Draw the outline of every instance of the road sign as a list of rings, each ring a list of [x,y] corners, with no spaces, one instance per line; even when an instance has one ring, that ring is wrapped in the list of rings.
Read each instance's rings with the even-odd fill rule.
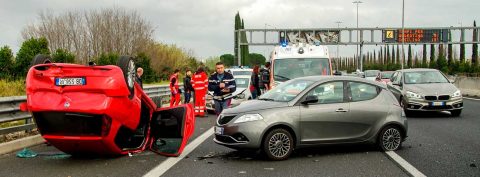
[[[386,43],[402,43],[402,41],[406,43],[442,43],[449,42],[449,30],[447,29],[405,29],[404,33],[403,34],[401,29],[388,29],[383,31],[383,41]]]

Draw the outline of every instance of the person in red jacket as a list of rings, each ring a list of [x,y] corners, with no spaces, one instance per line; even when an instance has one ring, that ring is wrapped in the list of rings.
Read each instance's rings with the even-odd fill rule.
[[[191,82],[194,89],[195,97],[194,101],[194,105],[195,115],[204,117],[205,116],[206,106],[206,102],[205,98],[207,93],[208,87],[208,77],[206,73],[205,72],[203,67],[199,67],[192,77]]]
[[[172,75],[171,75],[169,79],[170,81],[169,87],[170,87],[171,94],[170,107],[179,105],[180,101],[180,95],[181,95],[179,87],[178,79],[179,69],[176,69]]]

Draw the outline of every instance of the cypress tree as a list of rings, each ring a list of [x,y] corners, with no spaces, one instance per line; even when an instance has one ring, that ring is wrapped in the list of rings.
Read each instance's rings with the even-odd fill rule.
[[[435,55],[435,48],[434,44],[431,44],[430,49],[430,55],[429,68],[436,68]]]
[[[411,46],[409,43],[408,48],[408,53],[407,64],[408,68],[412,68],[413,66],[412,59],[413,61],[412,54]]]
[[[427,45],[425,44],[423,44],[422,59],[422,67],[426,68],[428,67],[427,64]]]
[[[472,46],[472,64],[473,66],[477,66],[478,64],[478,44],[474,43]],[[471,41],[477,42],[478,40],[478,32],[475,28],[473,31],[473,40]],[[476,22],[475,20],[473,26],[476,27]]]

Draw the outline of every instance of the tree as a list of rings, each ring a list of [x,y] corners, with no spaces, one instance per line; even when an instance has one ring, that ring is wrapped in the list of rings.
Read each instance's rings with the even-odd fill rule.
[[[248,45],[244,45],[242,46],[241,47],[241,64],[244,65],[246,64],[246,61],[249,55],[249,49]],[[241,43],[245,43],[249,42],[247,40],[246,32],[242,32],[241,35]],[[242,18],[241,23],[241,29],[244,29],[244,21]]]
[[[412,68],[413,67],[413,63],[412,60],[413,62],[412,53],[411,45],[409,43],[408,49],[408,53],[407,64],[408,68]]]
[[[476,43],[475,42],[472,46],[472,57],[471,62],[474,67],[477,67],[478,63],[478,44]],[[474,29],[473,32],[473,40],[471,41],[477,42],[478,40],[478,33],[477,29]],[[476,27],[476,22],[475,20],[473,26]]]
[[[37,38],[32,38],[23,42],[22,45],[17,54],[14,67],[15,68],[14,73],[11,73],[16,77],[22,77],[26,76],[28,70],[35,55],[40,54],[50,55],[50,51],[48,47],[48,43],[47,39],[42,37],[42,38],[35,39]]]
[[[422,59],[422,65],[420,65],[424,68],[427,68],[428,67],[427,62],[427,45],[425,44],[423,44]]]
[[[224,54],[220,56],[220,61],[224,63],[226,67],[227,66],[233,66],[235,62],[234,59],[235,58],[234,55],[230,54]]]
[[[0,49],[0,78],[7,78],[11,77],[11,73],[13,62],[13,55],[12,50],[7,46],[5,46]]]
[[[234,63],[236,63],[236,65],[240,65],[236,62],[238,62],[238,53],[239,55],[238,50],[239,52],[238,47],[238,43],[239,41],[238,34],[236,31],[234,34]],[[235,16],[235,21],[234,28],[235,30],[239,30],[241,27],[241,21],[240,16],[238,11],[237,14]]]
[[[53,62],[60,63],[75,63],[75,55],[63,49],[58,49],[52,54],[52,58]]]
[[[397,52],[396,50],[397,62],[395,63],[399,64],[404,61],[403,60],[403,59],[400,58],[404,56],[400,56],[400,48],[398,44],[397,47]]]
[[[96,64],[99,65],[114,65],[116,64],[119,57],[119,55],[115,53],[102,53],[95,61]]]
[[[393,64],[398,63],[397,57],[399,56],[396,56],[395,50],[395,46],[393,45],[392,45],[391,49],[392,53],[391,51],[392,57],[392,62]]]
[[[430,55],[429,68],[436,68],[435,55],[435,48],[434,44],[431,44],[430,49]]]
[[[137,55],[134,60],[135,62],[136,68],[141,67],[143,70],[142,80],[144,83],[148,83],[155,82],[159,80],[155,72],[151,67],[150,59],[145,53],[141,53]]]
[[[261,65],[265,64],[266,60],[266,59],[263,55],[256,53],[250,53],[248,56],[247,60],[245,64],[246,65],[253,67],[255,65]]]
[[[79,61],[77,62],[85,64],[93,58],[97,58],[100,54],[113,52],[124,55],[135,55],[140,52],[144,51],[153,39],[153,34],[154,28],[149,22],[145,20],[135,11],[130,11],[120,8],[115,7],[97,10],[69,11],[56,15],[50,10],[39,13],[38,23],[29,25],[22,31],[22,35],[25,40],[32,38],[45,37],[49,42],[49,46],[52,51],[56,51],[58,49],[62,49],[73,52]]]

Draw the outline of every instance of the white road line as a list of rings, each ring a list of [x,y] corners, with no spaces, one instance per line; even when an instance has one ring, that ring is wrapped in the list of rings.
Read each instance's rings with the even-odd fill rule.
[[[411,175],[411,176],[416,177],[427,177],[423,173],[418,170],[413,166],[397,154],[395,152],[391,151],[386,151],[385,153],[387,154],[389,158],[397,163],[400,167]]]
[[[182,153],[179,157],[170,157],[168,158],[153,169],[143,176],[144,177],[158,177],[162,175],[177,163],[190,153],[197,147],[214,133],[213,127],[209,129],[204,133],[193,141],[187,145]]]
[[[480,101],[480,99],[472,98],[467,97],[463,97],[464,99],[473,100]]]

